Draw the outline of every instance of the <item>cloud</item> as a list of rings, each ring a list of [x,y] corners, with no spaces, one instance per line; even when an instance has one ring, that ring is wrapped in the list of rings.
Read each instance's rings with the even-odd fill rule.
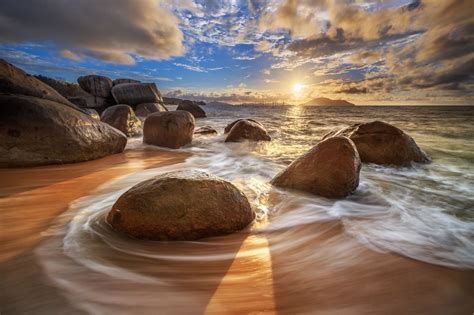
[[[162,7],[159,1],[153,0],[80,0],[24,0],[20,1],[12,0],[3,0],[0,15],[0,43],[42,42],[53,42],[61,51],[61,55],[70,59],[77,60],[86,56],[97,58],[109,62],[124,64],[134,64],[134,55],[150,59],[165,59],[183,54],[185,49],[182,43],[183,35],[179,28],[179,20],[168,10]]]
[[[274,83],[278,83],[280,82],[279,80],[269,79],[265,79],[264,82],[268,84]]]
[[[178,63],[174,63],[175,66],[181,67],[188,70],[196,72],[206,73],[209,72],[205,69],[199,66],[194,66],[186,64]]]

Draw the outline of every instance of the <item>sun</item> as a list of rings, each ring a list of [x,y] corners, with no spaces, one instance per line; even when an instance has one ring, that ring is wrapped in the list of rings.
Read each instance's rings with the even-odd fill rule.
[[[297,83],[296,84],[295,83],[293,87],[293,91],[295,94],[299,94],[302,90],[304,86],[301,84]]]

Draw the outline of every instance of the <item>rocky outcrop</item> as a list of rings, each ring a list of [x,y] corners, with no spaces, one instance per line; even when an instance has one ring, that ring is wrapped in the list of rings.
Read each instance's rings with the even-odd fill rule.
[[[108,155],[122,152],[127,142],[126,137],[119,131],[97,120],[86,114],[67,106],[48,100],[29,96],[15,95],[0,95],[0,151],[0,167],[18,167],[79,162],[100,158]]]
[[[111,90],[113,85],[112,80],[106,77],[97,75],[88,75],[79,77],[77,81],[82,89],[93,96],[105,98],[109,98],[111,94]]]
[[[150,115],[151,114],[157,112],[165,112],[169,110],[163,105],[158,103],[144,103],[136,106],[135,113],[137,116],[143,119]]]
[[[369,123],[359,124],[340,130],[331,132],[325,135],[323,139],[335,136],[348,136],[355,144],[359,153],[362,162],[369,163],[373,163],[383,165],[410,166],[412,162],[421,163],[429,163],[430,159],[422,149],[418,147],[415,141],[401,130],[392,125],[379,121],[375,121]]]
[[[247,120],[255,123],[263,127],[263,125],[259,122],[253,119],[248,118],[250,119],[240,119],[236,120],[229,124],[225,127],[224,132],[226,135],[234,126],[234,125],[243,120]]]
[[[225,141],[226,142],[239,142],[247,140],[250,141],[271,141],[271,137],[270,137],[265,129],[261,124],[254,121],[250,120],[243,119],[235,123],[229,132]]]
[[[218,134],[218,132],[212,127],[207,125],[199,128],[195,130],[194,134],[209,135]]]
[[[139,104],[146,103],[157,103],[164,104],[161,95],[158,89],[154,83],[125,83],[117,85],[112,88],[112,94],[117,103],[122,104],[127,104],[131,106],[135,106]]]
[[[140,83],[142,82],[137,80],[125,78],[119,78],[114,80],[113,81],[113,86],[120,84],[129,83]]]
[[[69,101],[53,88],[39,80],[33,76],[29,75],[25,72],[2,59],[0,59],[0,93],[31,96],[56,102],[78,109],[78,107]]]
[[[194,117],[189,112],[183,111],[170,111],[168,112],[160,112],[149,115],[144,122],[143,133],[144,137],[143,138],[144,143],[148,144],[177,149],[192,142],[195,124]]]
[[[142,134],[142,125],[141,121],[137,118],[133,110],[130,106],[121,104],[108,107],[102,114],[100,120],[116,128],[122,132],[129,137],[137,136]]]
[[[204,110],[198,105],[193,102],[188,100],[184,100],[178,105],[177,110],[181,110],[190,112],[195,118],[205,118],[206,116],[206,114]]]
[[[228,234],[242,229],[249,225],[254,219],[255,215],[245,195],[231,183],[206,173],[186,171],[180,172],[166,173],[137,184],[121,196],[113,206],[106,219],[113,229],[135,238],[161,241],[174,240],[196,240],[201,238]]]
[[[351,140],[346,137],[334,137],[322,141],[302,156],[289,165],[286,169],[277,175],[271,182],[274,186],[298,190],[330,198],[341,198],[350,194],[358,187],[361,164],[359,156],[355,146]]]

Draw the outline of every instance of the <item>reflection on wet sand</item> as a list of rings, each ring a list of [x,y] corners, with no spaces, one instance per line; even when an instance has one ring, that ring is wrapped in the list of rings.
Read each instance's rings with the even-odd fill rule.
[[[115,233],[103,222],[104,215],[122,191],[140,179],[179,165],[170,165],[183,161],[187,154],[132,150],[126,153],[97,161],[74,165],[2,171],[1,176],[10,181],[1,188],[2,242],[2,314],[264,314],[470,314],[474,308],[474,271],[445,268],[413,260],[394,254],[377,252],[367,248],[345,233],[342,221],[318,212],[317,208],[309,209],[307,215],[298,210],[304,202],[304,195],[294,199],[274,189],[259,198],[272,213],[246,230],[235,234],[192,242],[155,242],[137,241]],[[322,218],[301,223],[301,217],[311,215]]]

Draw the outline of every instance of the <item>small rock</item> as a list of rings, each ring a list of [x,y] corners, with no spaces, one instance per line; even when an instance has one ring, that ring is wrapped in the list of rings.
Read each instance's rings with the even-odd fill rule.
[[[168,112],[160,112],[154,113],[148,116],[145,121],[143,131],[144,136],[143,139],[144,143],[148,144],[177,149],[192,142],[195,124],[194,118],[188,111],[170,111]]]
[[[211,134],[218,134],[218,133],[213,127],[209,126],[204,126],[195,130],[194,134],[210,135]]]
[[[271,137],[268,134],[264,127],[259,123],[249,120],[243,119],[234,124],[232,128],[229,132],[225,141],[226,142],[238,142],[246,140],[253,141],[271,141]]]
[[[190,112],[195,118],[203,118],[207,117],[205,112],[200,106],[196,104],[192,101],[186,100],[184,100],[178,105],[177,110],[181,110]]]
[[[101,118],[102,121],[116,128],[121,131],[126,135],[130,137],[141,135],[142,131],[141,129],[142,125],[141,121],[137,118],[131,107],[127,105],[120,104],[109,107],[102,113]]]
[[[234,125],[243,120],[247,120],[255,123],[258,124],[263,127],[263,125],[259,122],[253,119],[239,119],[229,124],[225,127],[224,132],[226,135],[232,129]]]

